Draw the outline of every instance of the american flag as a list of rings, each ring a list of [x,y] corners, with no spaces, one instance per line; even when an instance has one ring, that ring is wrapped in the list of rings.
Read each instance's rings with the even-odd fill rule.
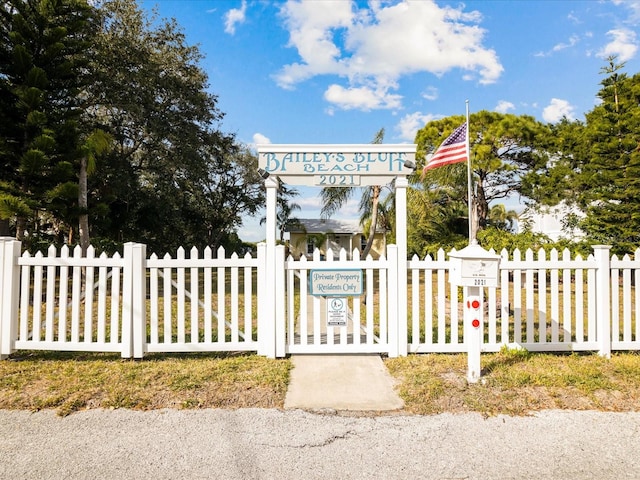
[[[432,157],[428,161],[423,171],[445,165],[467,161],[466,135],[467,127],[467,123],[465,122],[452,133],[440,146]]]

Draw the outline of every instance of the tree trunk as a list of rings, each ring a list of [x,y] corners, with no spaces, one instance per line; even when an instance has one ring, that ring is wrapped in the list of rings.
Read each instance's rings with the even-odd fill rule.
[[[16,227],[16,239],[20,241],[23,241],[25,237],[26,225],[26,218],[21,216],[19,216],[18,218],[17,216]]]
[[[377,224],[378,209],[379,199],[381,188],[380,186],[373,186],[372,201],[371,222],[366,246],[362,253],[361,258],[366,258],[370,251],[374,240]]]
[[[473,238],[475,239],[478,232],[486,226],[489,213],[489,206],[487,201],[483,184],[482,179],[479,179],[476,186],[476,202],[475,209],[476,213],[473,226]]]
[[[4,236],[6,237],[10,236],[11,232],[10,231],[9,219],[0,219],[0,236]]]
[[[85,257],[88,248],[90,244],[89,228],[88,209],[87,168],[87,160],[86,156],[83,156],[80,161],[79,184],[79,192],[78,203],[80,212],[79,219],[79,239],[83,257]]]

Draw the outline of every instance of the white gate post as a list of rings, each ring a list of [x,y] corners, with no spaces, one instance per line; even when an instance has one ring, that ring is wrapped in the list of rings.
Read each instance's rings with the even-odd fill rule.
[[[395,181],[396,225],[397,267],[397,311],[398,335],[397,339],[398,343],[398,356],[407,356],[408,352],[408,326],[407,299],[408,295],[407,280],[407,216],[406,212],[408,179],[405,177],[397,177]]]
[[[387,248],[388,276],[388,286],[387,290],[388,298],[388,313],[387,317],[388,325],[388,357],[395,358],[399,356],[399,345],[403,344],[399,340],[400,326],[404,323],[401,317],[398,316],[399,304],[403,302],[398,293],[400,289],[400,282],[398,278],[399,264],[400,264],[397,245],[389,245]]]
[[[607,358],[611,358],[611,314],[610,310],[611,306],[610,298],[611,294],[610,287],[610,245],[593,245],[594,255],[597,264],[596,271],[596,329],[597,341],[599,345],[599,355]]]
[[[286,357],[286,333],[285,306],[286,302],[285,289],[285,248],[283,244],[276,247],[275,264],[275,289],[276,293],[275,300],[275,357]]]
[[[277,320],[276,301],[276,295],[283,295],[285,292],[278,292],[276,284],[276,229],[277,195],[278,181],[276,177],[270,176],[265,179],[266,195],[266,265],[264,279],[265,283],[264,288],[265,293],[264,304],[259,306],[259,310],[264,308],[264,317],[262,323],[262,331],[259,331],[259,340],[263,347],[263,354],[270,358],[276,358],[276,324]]]
[[[18,263],[21,251],[21,242],[9,237],[0,237],[0,359],[5,359],[13,352],[15,339],[17,331],[19,296],[19,275],[20,269]]]

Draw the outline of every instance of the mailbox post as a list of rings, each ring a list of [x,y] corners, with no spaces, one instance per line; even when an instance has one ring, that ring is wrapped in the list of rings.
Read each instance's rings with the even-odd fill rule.
[[[464,327],[464,339],[468,354],[468,381],[474,383],[478,381],[481,375],[480,356],[483,338],[483,306],[481,288],[498,286],[498,276],[500,256],[492,254],[481,247],[474,241],[462,250],[450,254],[451,267],[449,279],[450,283],[464,288],[464,313],[463,317]]]

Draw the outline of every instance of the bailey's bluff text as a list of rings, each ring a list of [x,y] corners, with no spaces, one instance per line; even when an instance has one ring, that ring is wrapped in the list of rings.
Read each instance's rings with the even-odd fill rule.
[[[260,154],[260,163],[267,172],[275,174],[300,174],[339,173],[372,174],[402,172],[404,164],[409,158],[407,152],[367,152],[363,153],[355,152],[344,153],[340,152],[291,152],[285,153],[268,152]]]

